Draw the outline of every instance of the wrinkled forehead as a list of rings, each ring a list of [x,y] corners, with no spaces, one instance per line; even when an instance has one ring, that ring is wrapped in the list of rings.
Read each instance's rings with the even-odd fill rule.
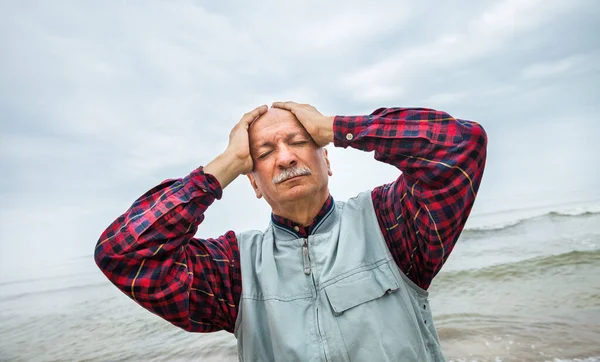
[[[269,110],[250,125],[249,132],[250,146],[252,147],[264,142],[273,142],[279,137],[284,137],[290,134],[296,133],[307,134],[306,130],[302,126],[295,116],[290,111],[274,108],[270,108]]]

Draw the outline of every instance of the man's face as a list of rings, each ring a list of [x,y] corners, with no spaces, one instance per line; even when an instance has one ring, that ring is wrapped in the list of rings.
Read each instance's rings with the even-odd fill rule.
[[[328,183],[328,177],[331,173],[326,150],[317,146],[308,133],[290,111],[272,108],[268,112],[252,123],[249,130],[250,150],[254,164],[253,172],[248,176],[258,198],[264,197],[274,210],[278,210],[287,203],[317,196],[327,191]]]

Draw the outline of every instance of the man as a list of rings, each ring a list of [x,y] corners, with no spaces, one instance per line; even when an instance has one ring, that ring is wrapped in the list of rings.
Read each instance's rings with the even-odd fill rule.
[[[200,167],[182,179],[165,181],[142,196],[103,233],[95,249],[95,261],[111,282],[145,308],[181,328],[195,332],[230,331],[237,336],[240,361],[444,361],[430,311],[426,290],[454,247],[471,209],[484,170],[487,138],[483,129],[477,123],[455,119],[446,113],[427,109],[382,108],[367,116],[324,116],[311,106],[288,102],[275,102],[272,109],[263,105],[244,115],[231,132],[227,149],[204,167]],[[266,231],[228,232],[218,238],[198,239],[193,237],[208,207],[237,176],[246,174],[258,198],[264,197],[272,209],[271,221]],[[403,173],[393,182],[362,193],[346,202],[335,202],[329,193],[328,178],[332,174],[325,146],[333,142],[338,147],[374,151],[376,159],[398,167]]]

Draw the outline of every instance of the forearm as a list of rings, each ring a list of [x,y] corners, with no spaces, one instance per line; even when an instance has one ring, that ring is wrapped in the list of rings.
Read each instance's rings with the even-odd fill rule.
[[[110,281],[142,306],[176,325],[189,331],[206,332],[224,329],[233,333],[241,289],[241,275],[236,234],[232,230],[216,239],[199,239],[193,238],[198,226],[204,220],[204,212],[213,201],[221,197],[222,190],[238,176],[250,172],[253,164],[249,148],[249,125],[268,110],[266,106],[260,106],[245,114],[230,132],[228,148],[204,168],[199,168],[184,178],[164,182],[142,196],[121,216],[104,231],[95,248],[95,262]]]
[[[199,168],[183,179],[169,180],[154,188],[135,201],[133,205],[104,231],[95,249],[95,259],[98,266],[111,282],[126,294],[145,308],[186,330],[204,332],[222,329],[231,330],[237,312],[235,306],[240,292],[237,281],[240,277],[235,233],[231,232],[217,239],[195,240],[193,236],[204,217],[204,212],[214,199],[221,197],[221,188],[216,179],[205,173]],[[222,259],[232,260],[225,266],[213,261]]]
[[[221,197],[222,190],[218,182],[199,168],[183,179],[167,180],[149,191],[136,200],[128,210],[111,224],[102,234],[96,246],[96,257],[101,258],[111,255],[118,254],[129,257],[146,257],[148,253],[152,254],[157,247],[164,248],[165,242],[169,244],[168,249],[176,248],[184,244],[195,232],[197,227],[203,220],[205,211],[214,200]]]
[[[367,151],[375,151],[375,159],[397,166],[403,173],[395,182],[373,189],[373,198],[379,222],[393,256],[400,268],[417,284],[426,289],[433,277],[439,270],[451,251],[465,223],[474,201],[482,176],[485,163],[487,138],[484,130],[477,123],[458,120],[445,113],[427,109],[409,109],[396,108],[376,110],[371,116],[346,117],[336,117],[335,132],[336,147],[352,147]]]
[[[227,152],[219,155],[204,167],[204,172],[213,176],[217,179],[222,189],[224,189],[242,173],[244,162],[234,155]]]
[[[417,172],[426,169],[434,172],[428,175],[430,179],[424,177],[422,181],[443,181],[433,177],[447,176],[438,172],[448,171],[438,167],[439,163],[444,163],[454,165],[471,161],[461,156],[464,153],[473,151],[481,153],[485,146],[485,133],[479,125],[473,122],[458,120],[444,112],[420,108],[391,108],[387,109],[379,109],[369,116],[337,116],[334,124],[335,138],[335,145],[339,147],[351,147],[366,151],[375,151],[375,159],[394,165],[407,174],[416,177],[426,176]],[[472,157],[476,159],[481,157]]]

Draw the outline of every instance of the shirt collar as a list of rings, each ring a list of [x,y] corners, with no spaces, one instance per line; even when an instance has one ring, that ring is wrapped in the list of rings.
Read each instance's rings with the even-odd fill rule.
[[[272,222],[276,225],[281,227],[301,237],[307,237],[312,234],[321,223],[321,222],[333,207],[335,203],[331,195],[329,196],[321,208],[319,212],[313,220],[310,225],[305,227],[298,224],[288,219],[278,215],[272,213],[271,216]]]

